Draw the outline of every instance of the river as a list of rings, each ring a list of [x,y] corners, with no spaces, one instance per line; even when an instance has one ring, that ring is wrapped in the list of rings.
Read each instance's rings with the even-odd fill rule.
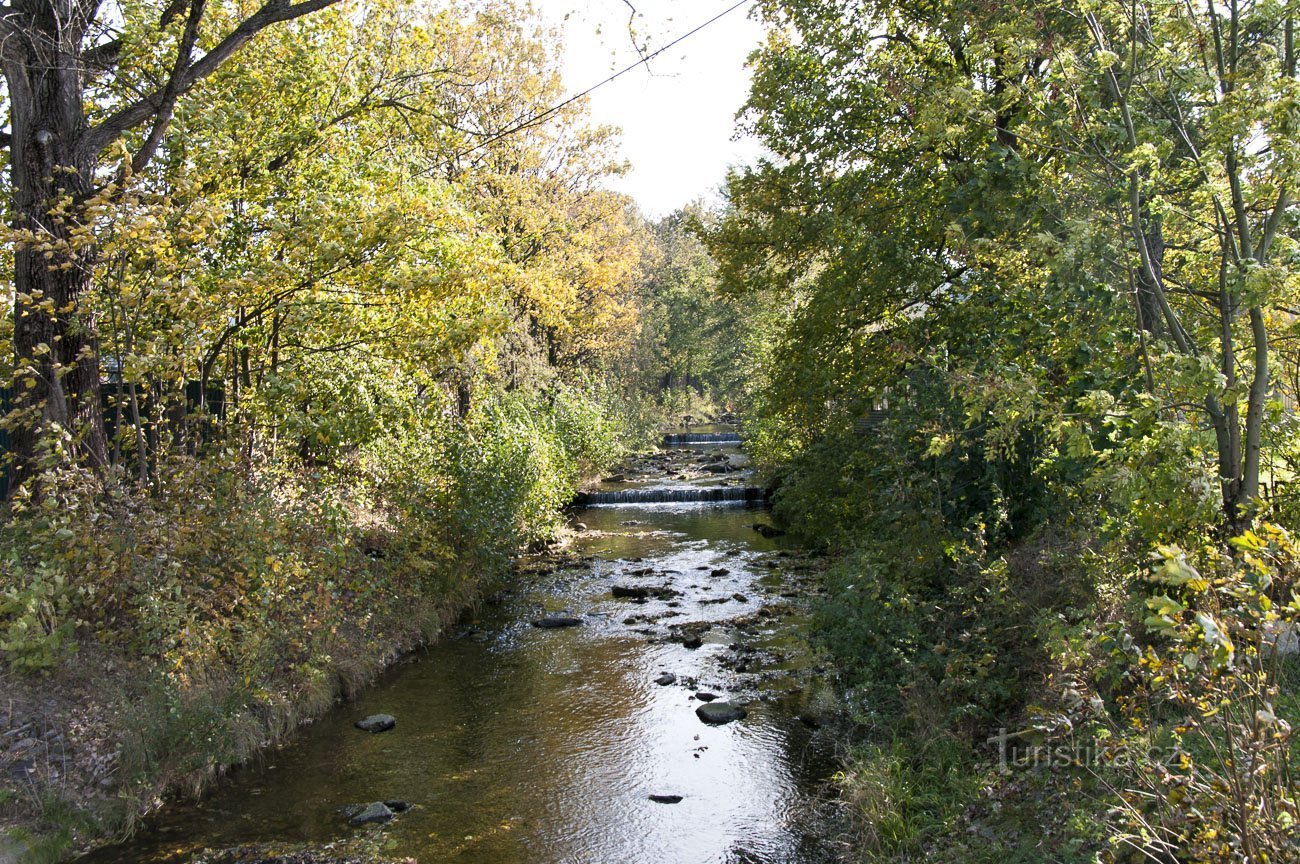
[[[189,861],[197,850],[264,842],[321,844],[358,832],[372,832],[389,855],[411,857],[424,864],[453,861],[499,864],[746,862],[813,864],[833,860],[819,823],[819,797],[834,766],[833,736],[819,725],[827,692],[815,657],[803,642],[804,598],[815,590],[815,562],[779,537],[762,537],[752,526],[767,521],[762,505],[741,501],[590,506],[576,514],[581,529],[565,552],[521,559],[515,580],[445,638],[393,668],[360,697],[296,733],[288,743],[233,774],[202,801],[170,804],[130,842],[93,853],[84,864]],[[704,463],[744,459],[710,441],[631,461],[622,479],[601,487],[609,490],[744,486],[744,470],[710,473]],[[339,809],[349,804],[396,798],[414,805],[383,826],[351,827]],[[746,708],[746,718],[720,726],[701,722],[699,695]],[[356,719],[377,712],[397,717],[395,729],[374,735],[352,727]],[[541,629],[531,622],[560,614],[581,618],[581,626]],[[682,796],[678,803],[657,803],[650,796]]]

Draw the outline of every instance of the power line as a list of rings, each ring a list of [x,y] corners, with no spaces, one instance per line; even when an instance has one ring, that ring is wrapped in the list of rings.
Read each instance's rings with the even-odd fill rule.
[[[639,67],[703,30],[750,2],[752,0],[740,0],[696,27],[682,34],[650,53],[642,56],[637,61],[549,108],[508,128],[441,162],[439,166],[451,164],[487,146],[525,129],[534,126],[595,91],[609,84]]]

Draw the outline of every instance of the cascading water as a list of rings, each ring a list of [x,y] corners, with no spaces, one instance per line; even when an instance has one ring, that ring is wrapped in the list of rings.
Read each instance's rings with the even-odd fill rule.
[[[738,434],[734,432],[723,432],[721,433],[672,433],[664,435],[662,444],[666,447],[670,447],[697,444],[716,444],[722,446],[740,446],[742,442]]]
[[[767,494],[764,488],[752,486],[712,487],[684,486],[682,487],[631,489],[593,492],[580,494],[574,503],[580,506],[625,505],[664,503],[701,503],[756,502],[765,500]]]

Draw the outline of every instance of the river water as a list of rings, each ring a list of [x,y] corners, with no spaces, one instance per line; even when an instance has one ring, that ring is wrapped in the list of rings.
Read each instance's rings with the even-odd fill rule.
[[[817,727],[825,690],[815,658],[802,641],[804,597],[815,589],[814,566],[801,552],[752,530],[767,514],[753,505],[672,503],[590,507],[575,516],[584,526],[565,553],[522,560],[516,580],[447,638],[392,669],[361,696],[304,729],[255,765],[239,770],[201,802],[171,804],[131,842],[95,852],[85,864],[187,861],[199,850],[249,843],[325,843],[361,832],[375,832],[388,855],[413,857],[422,864],[453,861],[499,864],[746,862],[816,864],[833,859],[818,829],[818,797],[834,765],[831,736]],[[739,479],[692,473],[691,467],[704,458],[676,448],[633,473],[611,487],[744,483]],[[338,809],[347,804],[400,798],[415,805],[384,826],[352,827]],[[746,719],[724,725],[706,725],[696,715],[701,690],[747,709]],[[353,728],[354,720],[375,712],[395,715],[396,729],[373,735]],[[582,626],[542,630],[530,622],[547,615],[580,616]],[[614,598],[615,586],[652,589],[650,598]],[[655,803],[651,795],[681,795],[679,803]],[[677,676],[673,684],[655,683],[665,673]]]

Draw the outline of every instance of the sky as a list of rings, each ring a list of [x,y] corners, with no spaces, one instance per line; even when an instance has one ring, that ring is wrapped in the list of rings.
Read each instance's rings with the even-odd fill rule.
[[[754,139],[737,137],[735,115],[748,94],[749,76],[744,60],[761,39],[763,29],[748,17],[750,4],[744,5],[639,68],[598,89],[589,97],[593,121],[622,128],[622,152],[632,165],[630,173],[609,185],[632,196],[649,216],[661,216],[696,199],[715,200],[729,165],[752,162],[762,149]],[[637,61],[638,55],[627,25],[632,8],[623,0],[533,0],[544,21],[560,29],[564,40],[562,69],[568,93],[579,92]],[[634,25],[638,40],[650,53],[732,5],[736,0],[631,0],[638,13]]]

